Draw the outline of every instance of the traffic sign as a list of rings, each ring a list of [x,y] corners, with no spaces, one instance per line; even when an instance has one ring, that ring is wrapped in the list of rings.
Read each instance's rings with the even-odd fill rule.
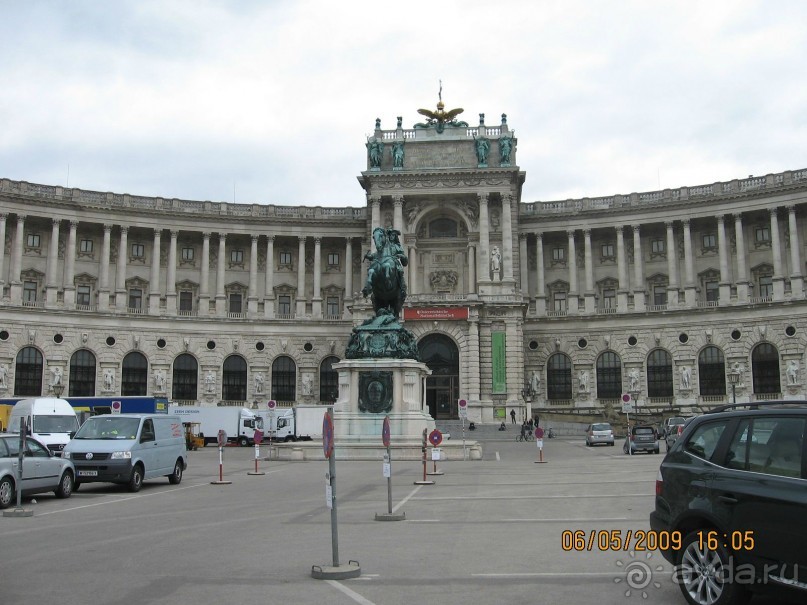
[[[629,394],[631,393],[624,393],[621,398],[624,404],[625,403],[630,403],[632,399],[632,396]]]
[[[253,437],[255,444],[259,444],[262,442],[263,438],[263,431],[259,430],[255,430],[254,437]]]
[[[275,409],[277,404],[276,400],[269,400],[268,403],[268,408],[269,410],[273,410]]]
[[[333,452],[333,445],[334,431],[332,419],[330,413],[326,411],[323,418],[323,449],[326,460],[330,458]]]
[[[217,442],[219,447],[222,447],[226,445],[227,441],[227,432],[222,429],[220,429],[217,434]]]
[[[429,435],[429,440],[434,447],[436,447],[440,445],[442,441],[442,433],[438,429],[434,429]]]
[[[539,440],[544,438],[544,429],[540,427],[536,427],[535,432],[534,430],[535,438]]]
[[[382,430],[382,442],[385,447],[390,447],[390,420],[389,416],[385,416],[383,423]]]
[[[111,401],[111,413],[116,414],[117,414],[121,413],[122,403],[121,401]]]
[[[463,399],[459,399],[458,402],[458,407],[459,417],[462,418],[467,418],[467,400]]]

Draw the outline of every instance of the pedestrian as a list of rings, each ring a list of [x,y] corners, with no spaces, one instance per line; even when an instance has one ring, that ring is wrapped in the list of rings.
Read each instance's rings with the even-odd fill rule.
[[[521,441],[525,441],[526,437],[526,423],[522,423],[520,431],[520,436],[519,440]]]
[[[511,409],[510,415],[513,424],[516,424],[516,411],[513,409]]]

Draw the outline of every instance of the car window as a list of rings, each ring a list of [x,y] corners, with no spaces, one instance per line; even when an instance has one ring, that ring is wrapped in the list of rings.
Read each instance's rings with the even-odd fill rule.
[[[805,424],[805,420],[800,418],[776,417],[746,419],[741,421],[727,452],[727,467],[782,476],[801,477]]]
[[[0,458],[9,457],[10,455],[8,451],[8,449],[6,445],[6,439],[0,439]]]
[[[155,435],[153,423],[152,419],[146,419],[143,424],[140,442],[155,441]]]
[[[603,431],[610,430],[611,428],[610,424],[606,423],[599,423],[591,425],[591,429],[597,431]]]
[[[688,440],[684,449],[691,454],[703,459],[710,460],[719,441],[722,434],[726,427],[726,421],[722,422],[717,422],[705,423],[696,428]]]
[[[31,439],[26,439],[26,456],[39,457],[49,457],[49,451],[36,441]]]
[[[635,434],[654,434],[654,429],[650,427],[637,427],[633,430]]]
[[[8,457],[19,457],[19,438],[13,438],[4,440],[8,450]]]

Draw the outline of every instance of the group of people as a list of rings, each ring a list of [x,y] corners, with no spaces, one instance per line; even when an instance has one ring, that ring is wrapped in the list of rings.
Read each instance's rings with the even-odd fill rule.
[[[519,441],[524,441],[532,439],[533,431],[536,425],[531,417],[529,420],[525,420],[521,425],[520,432]]]

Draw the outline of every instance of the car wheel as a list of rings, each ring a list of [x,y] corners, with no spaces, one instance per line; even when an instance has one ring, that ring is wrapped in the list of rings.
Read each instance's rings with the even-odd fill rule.
[[[168,476],[169,483],[175,485],[180,483],[182,479],[183,473],[183,465],[181,459],[177,459],[174,469],[172,474]]]
[[[0,481],[0,510],[9,507],[15,498],[15,491],[13,481],[7,477]]]
[[[718,543],[716,550],[711,550],[703,537],[704,531],[694,531],[685,537],[678,555],[676,571],[676,580],[686,600],[693,605],[740,605],[749,601],[751,595],[740,585],[732,582],[733,576],[731,557],[726,549]]]
[[[247,447],[249,444],[248,438],[244,436],[242,436],[239,440],[239,445],[242,447]]]
[[[139,492],[142,486],[143,476],[143,470],[142,465],[138,464],[133,468],[128,485],[129,491],[134,492]]]
[[[54,492],[57,498],[66,498],[70,497],[74,490],[74,479],[72,473],[68,471],[65,471],[60,480],[58,487]]]

